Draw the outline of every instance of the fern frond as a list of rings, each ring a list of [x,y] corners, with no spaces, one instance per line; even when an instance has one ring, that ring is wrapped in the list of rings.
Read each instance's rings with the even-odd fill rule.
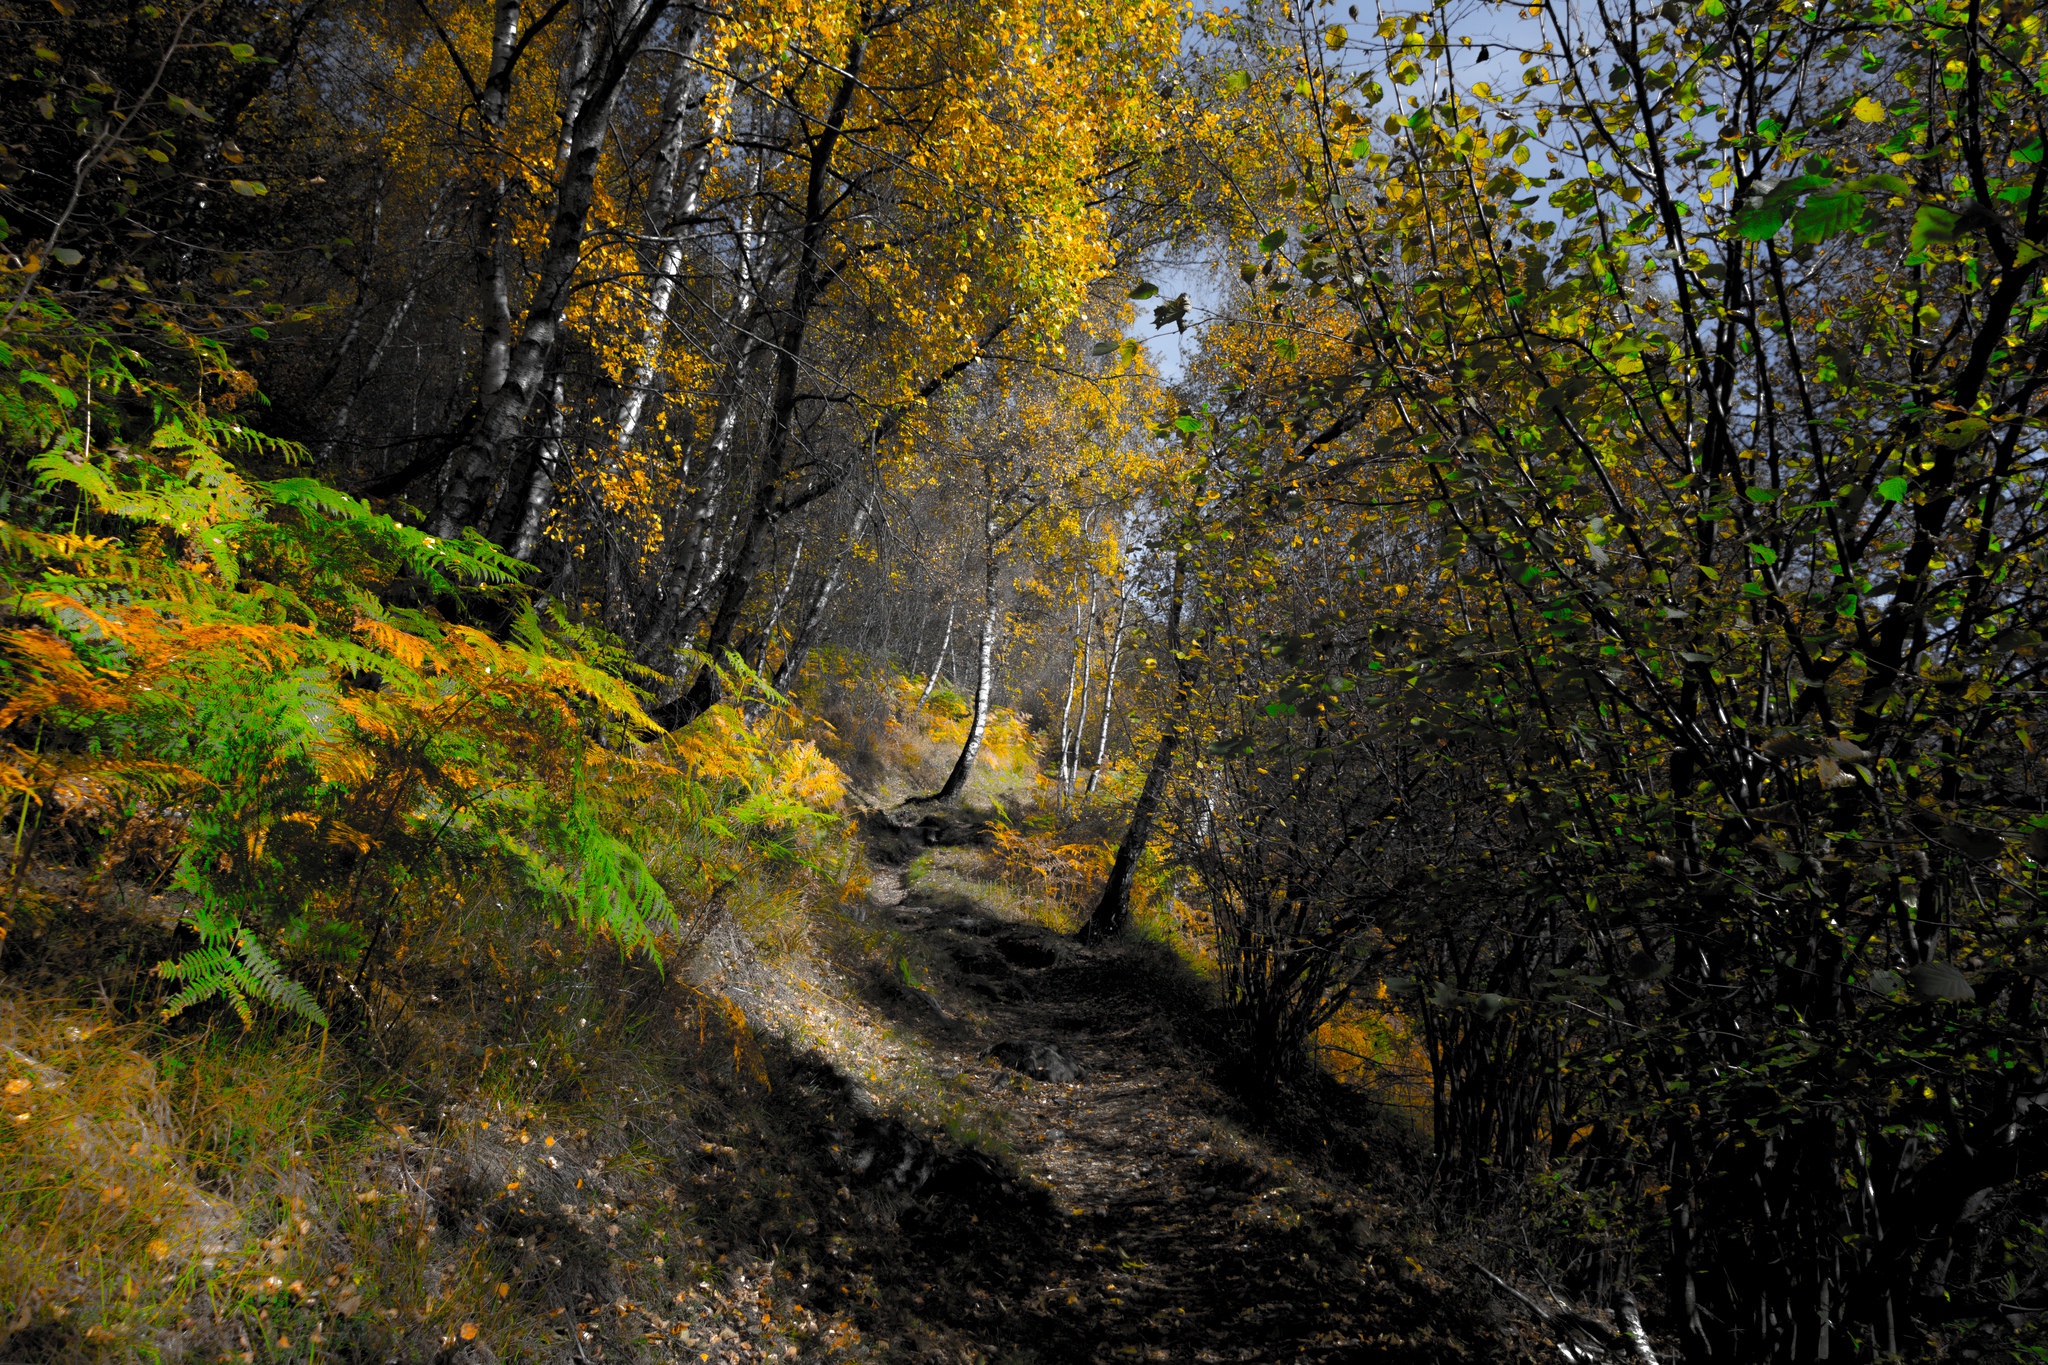
[[[260,487],[277,503],[347,523],[403,557],[410,568],[437,591],[453,591],[460,584],[513,584],[532,571],[532,566],[513,558],[471,530],[457,541],[434,537],[373,510],[368,504],[309,478],[270,481]]]
[[[225,995],[246,1026],[253,1023],[253,1013],[238,978],[242,972],[241,965],[228,947],[199,948],[181,958],[161,964],[158,970],[165,978],[186,983],[185,987],[162,1008],[161,1017],[167,1020],[194,1006]]]
[[[298,983],[290,978],[256,938],[245,929],[240,929],[235,940],[240,960],[246,967],[247,977],[270,1003],[285,1009],[324,1029],[329,1021],[312,996]]]
[[[168,1019],[193,1006],[218,998],[226,998],[246,1026],[253,1022],[252,996],[287,1010],[323,1028],[329,1020],[308,991],[287,976],[281,966],[231,914],[207,897],[194,907],[186,922],[200,934],[201,946],[181,958],[160,964],[157,970],[166,979],[184,983],[184,988],[165,1005],[160,1016]]]

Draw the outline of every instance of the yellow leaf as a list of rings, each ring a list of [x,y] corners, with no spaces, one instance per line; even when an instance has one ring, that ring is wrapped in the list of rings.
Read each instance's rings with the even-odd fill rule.
[[[1885,106],[1868,96],[1864,96],[1857,101],[1852,111],[1857,119],[1865,123],[1876,123],[1886,119],[1887,113]]]

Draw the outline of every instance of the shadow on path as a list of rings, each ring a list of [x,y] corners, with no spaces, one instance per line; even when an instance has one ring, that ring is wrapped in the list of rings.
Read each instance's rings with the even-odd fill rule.
[[[886,829],[873,839],[879,900],[903,956],[886,967],[868,961],[856,975],[867,1001],[906,1031],[978,1106],[1004,1117],[1000,1136],[970,1148],[863,1109],[852,1088],[815,1056],[774,1059],[782,1126],[834,1158],[868,1217],[792,1232],[780,1248],[831,1275],[891,1358],[998,1362],[1448,1360],[1518,1358],[1484,1296],[1431,1272],[1398,1210],[1375,1203],[1356,1173],[1375,1159],[1359,1140],[1393,1132],[1385,1121],[1304,1134],[1298,1107],[1284,1143],[1216,1083],[1203,986],[1164,950],[1136,941],[1086,949],[1038,925],[1002,917],[969,897],[900,890],[900,868],[925,840]],[[1046,1044],[1083,1073],[1079,1081],[1032,1080],[987,1055],[1005,1043],[1028,1066]]]

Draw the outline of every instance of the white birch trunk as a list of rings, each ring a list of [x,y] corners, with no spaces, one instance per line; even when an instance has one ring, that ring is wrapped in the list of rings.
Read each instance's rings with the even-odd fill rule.
[[[1119,585],[1118,613],[1112,636],[1110,657],[1108,662],[1102,715],[1096,751],[1086,791],[1091,794],[1097,790],[1105,757],[1113,713],[1113,700],[1124,639],[1129,598]]]
[[[928,680],[920,694],[918,704],[920,709],[926,704],[941,676],[950,646],[957,606],[949,600],[946,626]]]
[[[700,211],[703,183],[709,167],[713,146],[724,130],[724,99],[720,100],[707,128],[705,141],[685,172],[680,167],[686,126],[687,101],[678,99],[665,129],[662,154],[667,183],[658,187],[657,203],[652,206],[656,229],[665,239],[654,270],[654,281],[643,319],[634,369],[628,379],[615,421],[615,453],[621,458],[633,447],[655,388],[660,360],[665,346],[668,318],[686,256],[687,242],[683,229]],[[729,99],[734,84],[728,76],[724,96]],[[750,296],[740,314],[751,312]],[[679,80],[678,92],[688,88]]]
[[[565,397],[561,381],[558,377],[553,384],[551,409],[533,476],[530,480],[519,529],[510,552],[513,558],[530,563],[537,551],[561,461],[566,421],[564,409]]]

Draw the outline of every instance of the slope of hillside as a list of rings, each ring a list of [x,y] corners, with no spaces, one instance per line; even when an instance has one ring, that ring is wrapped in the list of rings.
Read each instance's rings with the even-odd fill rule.
[[[1168,948],[1146,937],[1081,948],[990,873],[986,824],[921,805],[858,811],[863,868],[844,880],[849,899],[717,905],[664,967],[572,945],[542,919],[485,896],[376,986],[349,1027],[325,1036],[294,1025],[164,1027],[138,1012],[138,983],[105,965],[154,961],[174,917],[147,897],[116,897],[15,939],[0,993],[9,1225],[0,1238],[0,1351],[8,1361],[83,1360],[1013,1361],[1513,1358],[1518,1349],[1500,1319],[1445,1291],[1466,1273],[1432,1250],[1428,1222],[1400,1207],[1403,1124],[1344,1087],[1250,1098],[1230,1085],[1207,983]],[[47,868],[45,901],[59,903],[76,876]],[[918,771],[889,770],[887,785],[915,785]]]

